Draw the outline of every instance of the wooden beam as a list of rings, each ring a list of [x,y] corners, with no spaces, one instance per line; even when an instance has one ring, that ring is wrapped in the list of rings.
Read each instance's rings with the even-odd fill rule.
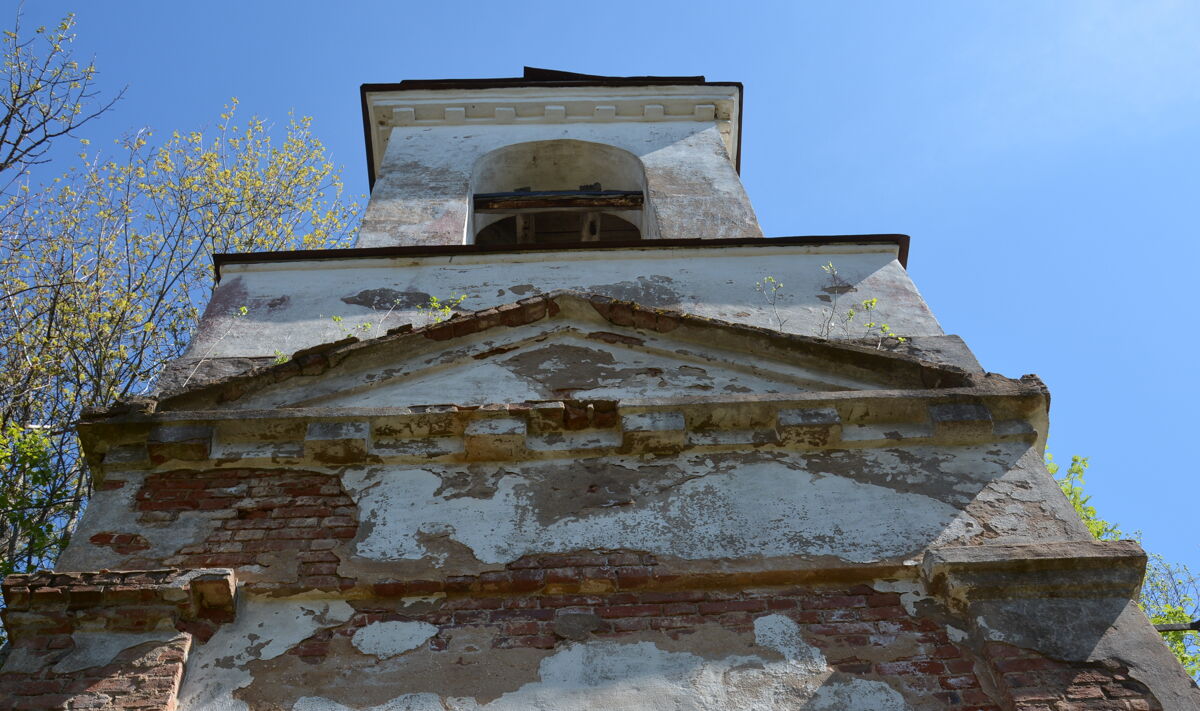
[[[479,212],[500,212],[524,209],[565,208],[636,209],[642,209],[644,201],[643,194],[639,191],[614,191],[542,191],[476,194],[474,198],[474,209]]]
[[[600,239],[600,225],[601,213],[597,212],[588,212],[583,214],[583,218],[581,221],[581,229],[580,242],[598,242]]]
[[[517,244],[533,244],[536,240],[536,227],[535,225],[536,215],[530,214],[520,214],[515,216],[516,228],[516,240]]]

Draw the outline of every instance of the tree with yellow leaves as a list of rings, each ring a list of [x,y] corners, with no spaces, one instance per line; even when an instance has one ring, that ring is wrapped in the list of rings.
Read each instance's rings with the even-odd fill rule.
[[[258,116],[238,123],[235,99],[212,129],[172,134],[159,144],[147,129],[120,140],[114,154],[81,153],[79,163],[43,187],[31,186],[27,166],[46,158],[50,142],[71,132],[108,105],[95,106],[90,81],[95,69],[70,59],[70,17],[50,37],[41,58],[17,31],[6,34],[4,57],[11,93],[0,129],[0,211],[0,574],[50,566],[66,541],[90,493],[90,479],[72,427],[83,408],[102,407],[150,388],[165,361],[181,355],[212,289],[212,253],[329,247],[347,244],[357,222],[358,205],[344,199],[341,177],[312,131],[310,119],[292,117],[275,132]]]

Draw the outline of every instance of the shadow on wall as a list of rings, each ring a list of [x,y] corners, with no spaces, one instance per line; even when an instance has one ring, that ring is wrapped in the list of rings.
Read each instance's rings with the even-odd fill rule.
[[[513,144],[487,153],[476,161],[472,174],[471,189],[473,207],[468,232],[477,244],[500,245],[627,241],[653,237],[653,223],[646,204],[646,172],[640,159],[630,152],[604,144],[568,139]]]

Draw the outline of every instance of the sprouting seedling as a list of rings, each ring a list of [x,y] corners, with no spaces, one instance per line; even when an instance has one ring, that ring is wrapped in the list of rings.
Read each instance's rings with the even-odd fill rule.
[[[890,338],[894,339],[899,343],[904,343],[907,339],[896,334],[887,323],[870,320],[863,324],[864,338],[877,337],[876,347],[881,349],[884,340]],[[861,305],[864,313],[869,314],[876,311],[878,304],[878,298],[873,297],[862,301]],[[847,321],[853,320],[854,310],[852,309],[848,312]]]
[[[374,324],[370,322],[364,322],[353,326],[343,325],[344,318],[338,315],[334,315],[329,318],[337,327],[341,334],[342,338],[355,338],[364,337],[374,328]]]
[[[456,297],[444,301],[435,296],[430,296],[429,300],[427,304],[417,306],[418,312],[430,318],[432,323],[439,323],[450,318],[453,312],[453,309],[462,303],[468,296],[465,294],[461,294]]]
[[[896,334],[889,325],[880,318],[879,299],[875,297],[865,299],[853,305],[843,313],[839,311],[839,295],[853,290],[853,286],[841,276],[831,261],[821,266],[828,279],[828,284],[823,290],[829,294],[829,304],[818,333],[819,337],[830,338],[836,320],[843,334],[850,336],[856,320],[860,316],[867,320],[860,322],[864,338],[876,338],[876,348],[882,348],[885,340],[893,339],[898,343],[905,343],[907,339]]]
[[[835,319],[838,312],[839,299],[841,294],[851,290],[851,285],[842,278],[833,263],[830,261],[820,267],[827,276],[828,284],[824,291],[829,293],[830,305],[818,330],[818,335],[823,338],[831,338]],[[845,321],[841,325],[845,332],[848,328],[848,322],[854,317],[853,309],[849,309]]]
[[[760,293],[771,311],[776,324],[777,329],[782,330],[786,319],[781,318],[778,309],[778,301],[780,296],[780,292],[784,285],[783,283],[772,276],[767,276],[755,283],[755,290]]]

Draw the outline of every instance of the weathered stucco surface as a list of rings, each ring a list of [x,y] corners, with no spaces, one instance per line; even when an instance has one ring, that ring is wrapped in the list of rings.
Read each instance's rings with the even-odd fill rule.
[[[617,401],[732,395],[882,389],[889,385],[890,373],[838,372],[779,350],[747,348],[743,334],[704,333],[689,337],[682,330],[663,335],[614,326],[589,308],[572,310],[569,306],[556,317],[522,327],[493,330],[447,342],[414,339],[337,368],[318,380],[307,378],[293,379],[237,400],[239,409],[268,409],[274,407],[409,407],[439,403],[462,405],[529,402],[571,398]]]
[[[481,562],[501,565],[529,554],[598,549],[634,549],[686,560],[796,556],[818,559],[827,556],[858,563],[906,559],[938,543],[965,542],[985,532],[981,523],[961,509],[983,486],[1007,472],[1026,445],[933,451],[927,449],[856,452],[831,456],[705,455],[648,462],[636,458],[574,463],[565,471],[561,463],[507,467],[481,466],[454,468],[369,468],[344,474],[346,486],[357,501],[370,533],[356,545],[359,556],[380,560],[444,558],[444,542],[463,545]]]
[[[252,683],[253,677],[245,666],[253,660],[269,660],[277,657],[321,628],[345,622],[354,611],[345,601],[268,601],[243,599],[239,605],[237,625],[225,625],[204,645],[195,649],[188,663],[188,672],[179,693],[179,708],[211,711],[241,711],[250,707],[234,696],[238,690]]]
[[[1154,657],[1152,629],[1125,614],[1142,554],[1093,543],[1041,463],[1047,393],[1035,377],[1017,381],[858,345],[787,336],[574,294],[553,294],[432,327],[325,349],[319,357],[169,394],[160,402],[85,425],[85,438],[103,472],[97,499],[138,514],[89,516],[63,565],[226,566],[236,568],[246,590],[236,618],[194,650],[180,694],[182,708],[275,709],[743,708],[890,709],[990,708],[993,700],[1020,696],[1027,681],[994,660],[1010,653],[1059,675],[1060,694],[1119,694],[1117,684],[1156,702],[1187,699],[1186,681],[1130,657]],[[1063,613],[1089,624],[1051,625]],[[823,589],[837,580],[852,587],[841,593]]]
[[[575,251],[568,253],[542,251],[503,254],[226,265],[187,358],[273,357],[276,350],[287,354],[354,334],[371,338],[404,324],[424,325],[432,319],[417,308],[427,305],[430,295],[446,300],[465,294],[458,311],[477,311],[557,289],[571,289],[634,302],[650,308],[668,308],[705,317],[805,335],[823,335],[823,323],[864,299],[878,298],[878,316],[902,336],[942,336],[942,330],[896,257],[895,245],[775,246],[765,240],[761,246],[740,247]],[[773,308],[754,287],[767,275],[784,283]],[[833,289],[822,266],[832,260],[848,286]],[[828,329],[831,338],[856,338],[863,335],[862,327]],[[247,306],[247,316],[237,316],[240,306]]]
[[[470,195],[481,187],[480,192],[512,191],[526,186],[536,189],[574,189],[582,182],[600,182],[605,189],[640,189],[646,194],[648,223],[641,229],[645,239],[762,237],[756,217],[734,166],[722,128],[718,121],[677,120],[648,122],[562,124],[551,127],[533,124],[402,126],[391,129],[387,147],[357,243],[361,247],[422,244],[461,244],[473,242]],[[508,181],[480,183],[479,166],[508,146],[563,139],[625,150],[641,162],[642,186],[608,183],[600,173],[567,184],[541,185],[520,174]]]
[[[79,431],[96,492],[56,571],[6,578],[4,620],[14,648],[0,670],[0,707],[213,711],[471,711],[621,709],[805,709],[809,711],[1195,711],[1200,696],[1134,603],[1146,560],[1136,542],[1094,542],[1042,463],[1050,396],[1036,375],[1014,379],[983,372],[960,340],[945,336],[902,266],[901,238],[856,238],[599,248],[495,250],[488,246],[229,260],[188,356],[172,365],[157,394],[84,415]],[[759,229],[734,168],[740,90],[702,83],[691,87],[552,87],[424,92],[370,99],[368,114],[378,178],[360,243],[446,245],[470,240],[470,193],[511,188],[504,180],[576,180],[567,143],[545,171],[508,146],[563,138],[605,144],[591,156],[620,156],[604,186],[644,190],[643,237],[755,237]],[[870,317],[910,340],[882,339],[844,321],[847,308],[877,298]],[[436,324],[423,305],[462,294],[455,317]]]
[[[618,643],[614,642],[570,643],[539,662],[537,679],[484,704],[470,698],[444,698],[435,693],[407,693],[371,708],[376,711],[450,709],[500,711],[551,708],[578,711],[600,708],[692,708],[709,710],[803,708],[812,711],[907,711],[911,708],[900,694],[882,682],[836,678],[820,650],[806,643],[794,621],[781,615],[768,615],[754,620],[754,642],[742,653],[714,659],[687,652],[665,650],[651,642]],[[319,696],[299,698],[292,711],[344,711],[351,708]]]

